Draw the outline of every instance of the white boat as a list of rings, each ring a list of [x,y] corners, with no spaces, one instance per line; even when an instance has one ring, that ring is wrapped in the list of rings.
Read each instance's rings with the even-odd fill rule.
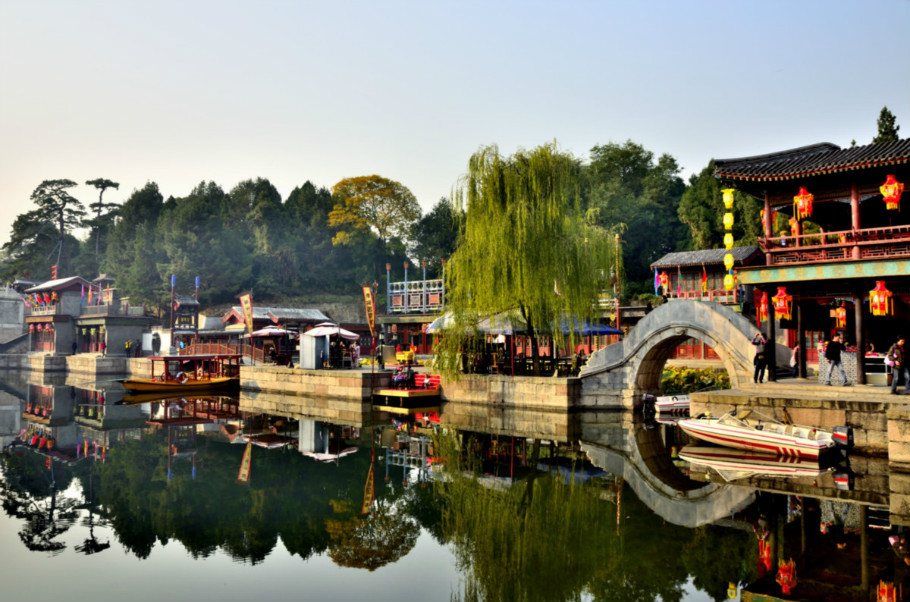
[[[689,395],[673,395],[671,396],[659,396],[655,398],[654,404],[657,412],[665,414],[669,413],[674,414],[679,414],[688,413],[690,406],[690,400]]]
[[[726,480],[730,481],[757,476],[767,476],[789,478],[817,478],[826,474],[832,469],[822,469],[817,459],[772,454],[750,450],[737,450],[723,447],[687,445],[680,450],[679,458],[691,464],[710,467]]]
[[[681,420],[678,425],[690,436],[699,440],[727,447],[756,450],[778,455],[816,459],[825,452],[838,448],[847,449],[852,446],[852,430],[848,427],[837,427],[832,431],[814,427],[786,424],[752,410],[739,412],[735,410],[725,414],[718,418],[703,416]]]

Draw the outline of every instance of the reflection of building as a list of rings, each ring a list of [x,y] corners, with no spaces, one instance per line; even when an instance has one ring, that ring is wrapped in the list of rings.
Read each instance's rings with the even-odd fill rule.
[[[715,176],[725,185],[763,201],[763,234],[758,243],[765,254],[765,265],[744,266],[737,275],[740,283],[754,286],[756,303],[769,318],[762,326],[779,345],[778,360],[782,360],[782,346],[798,343],[806,351],[818,349],[818,337],[827,338],[840,331],[859,349],[856,382],[866,383],[867,367],[884,368],[880,356],[864,353],[872,343],[876,351],[887,350],[910,319],[910,219],[906,210],[901,212],[899,188],[910,179],[910,139],[844,149],[825,143],[758,156],[715,161]],[[803,353],[800,362],[811,359],[811,353]],[[884,370],[874,381],[884,382]],[[774,335],[779,327],[783,336]]]
[[[400,346],[408,345],[415,349],[416,354],[431,354],[433,346],[433,335],[426,333],[428,325],[441,314],[445,305],[444,278],[426,279],[426,262],[422,262],[422,278],[409,280],[408,275],[409,262],[404,262],[404,280],[395,282],[391,281],[391,264],[386,264],[387,273],[386,316],[377,316],[377,323],[381,325],[386,342]]]

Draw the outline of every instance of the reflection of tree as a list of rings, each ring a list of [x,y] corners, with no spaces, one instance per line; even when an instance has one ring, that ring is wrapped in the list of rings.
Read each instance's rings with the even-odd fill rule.
[[[328,554],[340,566],[356,568],[365,568],[372,571],[387,564],[395,562],[411,551],[416,543],[419,528],[415,520],[391,505],[377,503],[369,514],[364,517],[350,515],[345,519],[331,519],[326,521],[326,527],[331,539]],[[338,510],[345,513],[348,509],[344,505],[339,505]]]
[[[0,481],[0,498],[3,508],[8,514],[25,521],[18,535],[28,550],[59,554],[66,546],[57,538],[72,526],[77,514],[76,501],[64,498],[58,499],[57,472],[64,484],[69,484],[69,476],[60,468],[53,464],[48,469],[44,464],[44,459],[28,452],[20,456],[14,456],[4,462],[6,478]]]

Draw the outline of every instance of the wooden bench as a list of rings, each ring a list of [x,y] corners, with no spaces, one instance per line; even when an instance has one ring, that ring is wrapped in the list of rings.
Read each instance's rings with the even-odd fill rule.
[[[440,375],[427,375],[423,373],[419,373],[415,375],[415,388],[437,389],[440,384]]]

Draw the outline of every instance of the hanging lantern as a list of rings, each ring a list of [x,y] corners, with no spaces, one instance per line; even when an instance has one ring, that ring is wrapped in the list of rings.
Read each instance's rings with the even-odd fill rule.
[[[886,178],[886,182],[880,187],[880,191],[883,196],[884,201],[888,210],[899,210],[900,206],[900,199],[904,188],[904,184],[897,181],[894,175],[888,175]]]
[[[732,233],[726,233],[724,236],[724,244],[726,249],[729,250],[733,248],[734,244],[734,239]]]
[[[733,290],[735,284],[735,280],[733,274],[728,272],[724,277],[724,284],[725,290],[729,291]]]
[[[767,292],[763,291],[756,306],[756,316],[757,322],[767,321],[768,317],[767,312]]]
[[[726,209],[728,210],[732,209],[733,204],[734,200],[734,188],[722,189],[723,197],[723,202]]]
[[[878,316],[893,315],[893,304],[892,293],[885,286],[884,281],[876,281],[876,287],[869,292],[870,308],[873,316]]]
[[[732,270],[734,263],[734,258],[732,254],[729,253],[725,254],[723,259],[725,268],[729,271]]]
[[[800,232],[799,221],[795,218],[790,218],[789,223],[791,231],[791,235],[795,237],[799,236]]]
[[[669,292],[670,288],[669,276],[666,271],[662,271],[660,275],[660,284],[663,288],[665,293]]]
[[[847,313],[844,302],[835,311],[835,319],[837,328],[846,328],[846,319]]]
[[[778,287],[778,293],[772,299],[775,310],[775,315],[780,319],[784,319],[788,320],[791,318],[793,297],[787,293],[785,287]]]
[[[812,215],[812,204],[815,196],[808,192],[805,187],[800,187],[798,195],[794,197],[794,216],[798,219],[803,219]]]
[[[733,213],[728,212],[723,215],[723,223],[726,230],[732,230],[733,223],[734,217]]]
[[[35,325],[33,324],[29,324],[29,332],[34,332],[35,330]]]
[[[42,324],[38,323],[36,326],[37,333],[42,331]]]

